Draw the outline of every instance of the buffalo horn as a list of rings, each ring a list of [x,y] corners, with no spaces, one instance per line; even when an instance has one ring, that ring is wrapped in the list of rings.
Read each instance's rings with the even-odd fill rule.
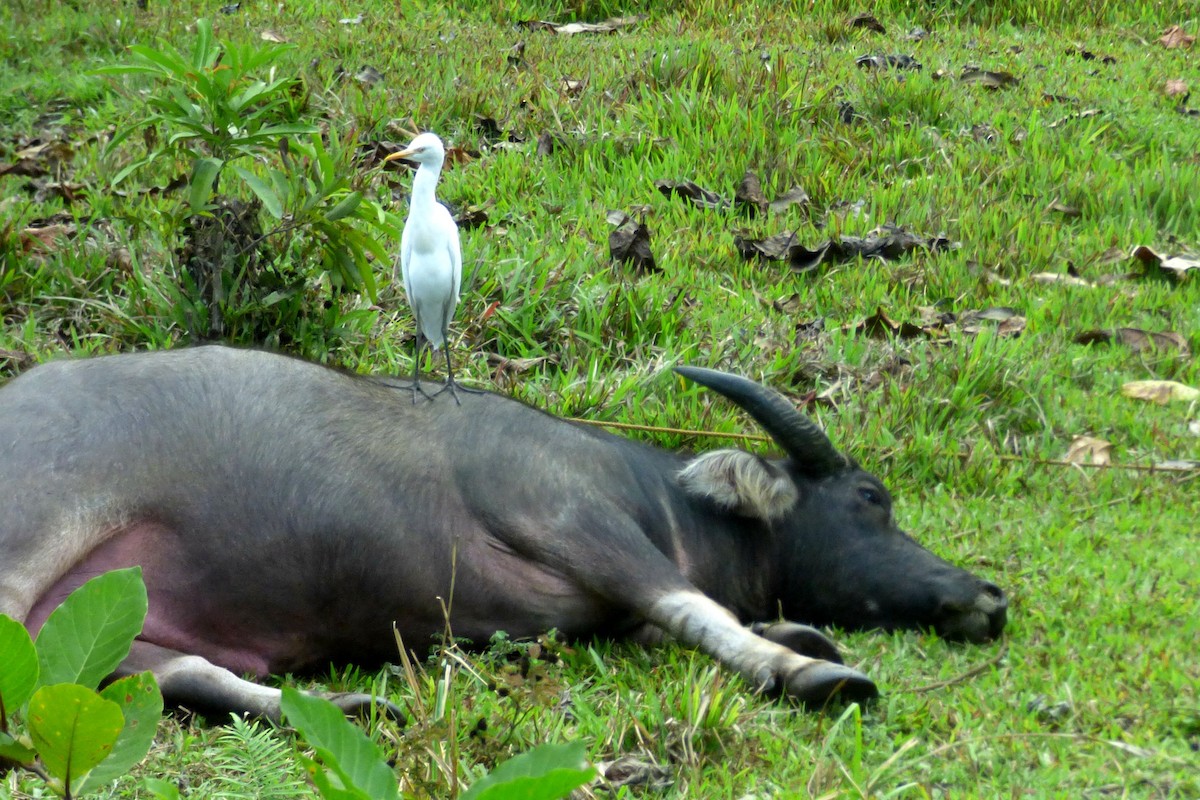
[[[813,476],[831,474],[845,467],[848,461],[839,453],[819,426],[799,413],[793,405],[778,393],[746,378],[709,369],[691,366],[675,366],[675,372],[726,397],[750,414],[793,459],[801,470]]]

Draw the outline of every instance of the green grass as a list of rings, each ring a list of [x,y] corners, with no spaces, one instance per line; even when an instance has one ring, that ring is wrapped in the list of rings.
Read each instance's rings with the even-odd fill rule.
[[[1200,367],[1193,355],[1073,343],[1086,330],[1125,326],[1178,332],[1200,349],[1200,276],[1100,279],[1141,271],[1136,262],[1105,257],[1143,243],[1167,253],[1200,251],[1200,126],[1161,91],[1168,79],[1196,81],[1196,50],[1165,50],[1155,40],[1173,23],[1200,34],[1191,2],[1104,3],[1086,13],[1070,2],[881,3],[872,8],[886,35],[846,27],[857,7],[835,2],[719,4],[698,0],[653,4],[645,21],[612,35],[563,37],[513,27],[521,19],[599,20],[642,4],[492,1],[456,6],[414,2],[361,4],[368,24],[342,26],[343,5],[249,2],[231,16],[199,3],[106,6],[101,12],[20,1],[0,9],[0,163],[40,138],[72,145],[45,177],[0,176],[0,370],[74,353],[172,346],[185,338],[174,313],[181,197],[119,198],[106,181],[145,150],[138,136],[103,158],[103,133],[136,119],[145,82],[89,78],[87,70],[124,59],[128,43],[189,45],[188,23],[209,13],[221,37],[251,42],[267,27],[298,46],[280,66],[304,78],[304,119],[369,143],[407,140],[388,123],[432,129],[479,157],[445,172],[439,194],[458,206],[490,204],[488,225],[463,234],[468,285],[457,315],[459,376],[565,415],[646,425],[757,432],[726,405],[659,374],[673,362],[706,363],[757,377],[797,397],[814,390],[829,400],[811,408],[836,441],[889,482],[904,526],[937,552],[996,580],[1013,598],[1005,640],[986,647],[953,646],[926,634],[836,633],[850,661],[878,680],[885,697],[862,714],[807,714],[756,696],[705,657],[670,646],[653,651],[607,642],[549,643],[526,670],[511,648],[432,660],[423,675],[336,673],[333,686],[378,686],[421,713],[408,729],[371,725],[413,797],[443,797],[511,754],[543,741],[583,739],[597,762],[631,755],[667,768],[669,788],[620,790],[615,797],[1194,797],[1200,794],[1200,585],[1196,547],[1200,502],[1196,475],[1056,465],[1078,434],[1110,440],[1119,465],[1200,458],[1196,404],[1151,405],[1120,396],[1123,382],[1162,378],[1200,387]],[[255,773],[238,755],[271,751],[272,732],[201,725],[189,716],[165,721],[153,756],[111,796],[137,797],[142,774],[178,779],[195,796],[237,796],[230,775],[248,775],[244,796],[298,797],[289,766]],[[383,263],[379,303],[344,296],[314,320],[339,335],[300,335],[293,351],[367,372],[409,371],[411,318]],[[809,247],[833,235],[861,235],[888,221],[960,243],[950,253],[827,265],[807,274],[738,258],[732,237],[794,230]],[[873,339],[854,330],[880,307],[895,321],[919,322],[932,305],[945,312],[1011,306],[1027,321],[1019,336],[949,334],[933,338]],[[812,203],[763,220],[701,210],[656,192],[654,180],[691,180],[730,199],[747,168],[758,173],[768,199],[800,184]],[[644,213],[661,273],[640,277],[609,261],[607,210]],[[61,212],[79,233],[49,250],[24,250],[17,232]],[[925,66],[920,72],[871,72],[853,66],[864,53],[910,53]],[[956,80],[965,65],[1013,72],[1021,83],[998,91]],[[87,192],[74,202],[36,196],[47,181],[80,182]],[[1071,267],[1097,287],[1038,283],[1030,276]],[[380,198],[404,197],[408,180],[363,175]],[[714,439],[638,433],[665,446],[708,447]],[[31,797],[34,782],[5,777],[0,797]],[[499,373],[496,359],[546,359],[521,372]],[[366,88],[349,77],[368,64],[386,79]],[[558,143],[551,157],[535,156],[536,137],[548,131]],[[494,118],[512,148],[481,131],[476,118]],[[1056,200],[1081,210],[1077,218],[1046,210]],[[505,61],[516,43],[526,43],[520,68]],[[920,43],[903,38],[918,24],[931,33]],[[824,330],[813,338],[798,328],[820,319]],[[840,121],[841,102],[854,106],[853,124]],[[1077,47],[1117,60],[1084,60]]]

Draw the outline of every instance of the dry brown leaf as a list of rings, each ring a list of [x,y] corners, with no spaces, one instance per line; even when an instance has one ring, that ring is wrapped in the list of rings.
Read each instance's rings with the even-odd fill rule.
[[[735,193],[734,203],[741,209],[753,215],[765,213],[768,206],[768,202],[763,194],[759,178],[751,171],[747,171],[744,176]]]
[[[1016,76],[1006,71],[992,71],[975,68],[965,68],[960,77],[960,81],[966,83],[977,83],[987,88],[995,90],[1015,85],[1020,82]]]
[[[1029,279],[1037,283],[1050,284],[1057,283],[1065,285],[1091,288],[1095,288],[1096,284],[1092,282],[1077,276],[1064,273],[1055,273],[1043,272],[1031,275]]]
[[[1063,460],[1073,463],[1090,463],[1098,465],[1107,465],[1111,463],[1111,456],[1112,444],[1105,440],[1089,436],[1078,436],[1072,441]]]
[[[1062,203],[1059,199],[1055,199],[1048,205],[1046,210],[1048,211],[1061,213],[1065,216],[1075,218],[1081,216],[1082,212],[1079,208]]]
[[[266,29],[260,32],[260,40],[276,43],[286,43],[287,41],[282,35],[271,29]]]
[[[57,250],[59,239],[73,236],[76,230],[74,224],[52,224],[42,227],[29,227],[22,230],[18,236],[24,251],[28,251],[35,248],[48,251]]]
[[[631,265],[640,275],[662,270],[656,263],[650,247],[650,231],[645,225],[629,219],[620,227],[610,233],[609,238],[610,258]]]
[[[801,186],[793,186],[790,190],[779,196],[774,200],[770,202],[769,206],[771,213],[776,214],[784,212],[789,207],[795,205],[803,207],[808,205],[810,198],[806,191]]]
[[[886,33],[886,29],[873,14],[863,12],[856,15],[847,20],[847,27],[852,28],[862,28],[879,33]]]
[[[532,30],[545,30],[561,35],[572,35],[580,33],[612,33],[622,28],[638,23],[646,18],[645,13],[627,16],[610,18],[598,23],[557,23],[541,20],[533,20],[518,22],[517,26]]]
[[[1134,247],[1129,256],[1138,260],[1148,267],[1156,266],[1161,269],[1166,270],[1174,277],[1183,277],[1189,270],[1200,269],[1200,258],[1187,255],[1165,256],[1144,245]]]
[[[1144,400],[1164,405],[1173,401],[1181,401],[1188,402],[1200,399],[1200,390],[1175,381],[1157,380],[1147,380],[1129,382],[1122,385],[1121,390],[1122,394],[1127,397]]]
[[[1081,344],[1090,344],[1118,342],[1137,352],[1151,350],[1178,350],[1185,354],[1191,352],[1186,339],[1178,333],[1171,331],[1154,332],[1130,327],[1123,327],[1110,330],[1089,330],[1075,336],[1073,342]]]
[[[1195,41],[1195,36],[1189,35],[1178,25],[1174,25],[1163,33],[1158,40],[1163,47],[1169,49],[1186,48],[1190,48]]]
[[[1188,84],[1183,79],[1174,79],[1166,81],[1164,88],[1164,93],[1167,97],[1186,96],[1189,92]]]

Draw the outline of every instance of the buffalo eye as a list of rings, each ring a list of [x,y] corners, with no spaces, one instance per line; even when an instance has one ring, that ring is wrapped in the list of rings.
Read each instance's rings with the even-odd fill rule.
[[[862,486],[858,488],[859,496],[868,503],[879,506],[884,506],[884,501],[882,493],[876,488],[869,486]]]

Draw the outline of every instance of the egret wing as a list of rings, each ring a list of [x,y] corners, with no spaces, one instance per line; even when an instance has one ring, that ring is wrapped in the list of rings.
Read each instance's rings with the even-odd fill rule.
[[[412,305],[413,301],[410,273],[410,266],[412,262],[412,239],[410,235],[409,224],[406,223],[402,235],[399,262],[401,277],[408,302]]]

